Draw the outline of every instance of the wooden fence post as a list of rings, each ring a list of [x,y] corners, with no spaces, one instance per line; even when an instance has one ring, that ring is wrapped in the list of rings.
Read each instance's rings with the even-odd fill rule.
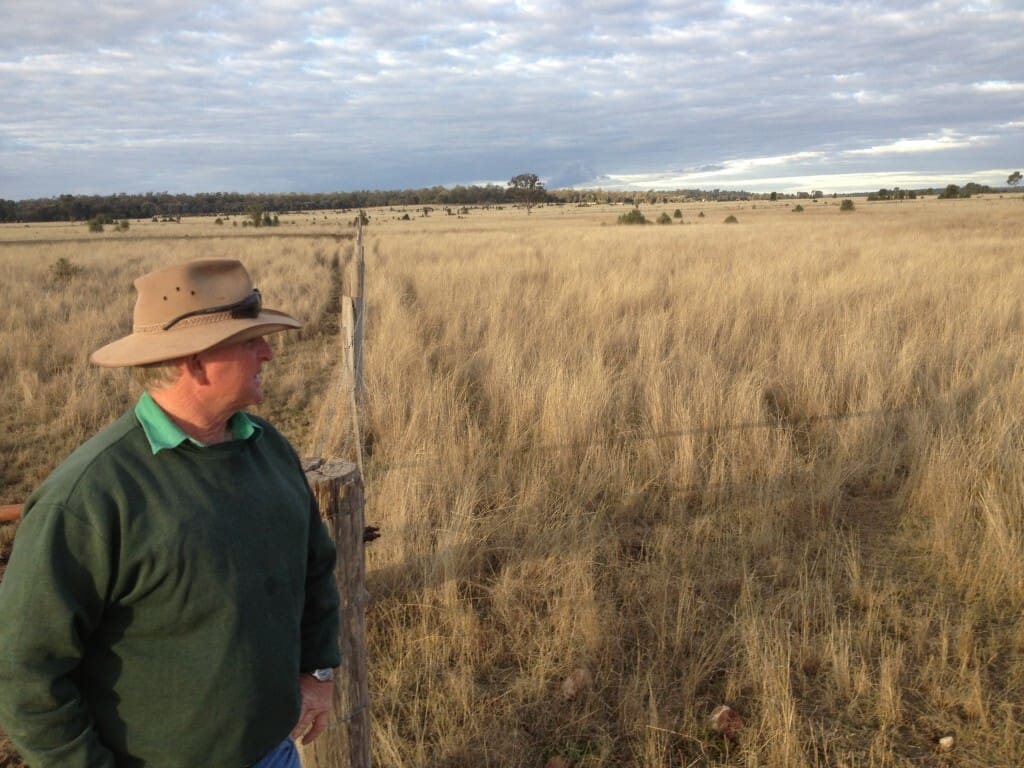
[[[357,236],[352,259],[347,266],[345,283],[352,305],[353,319],[351,339],[352,343],[352,352],[351,369],[353,373],[353,387],[357,401],[361,403],[364,395],[363,372],[363,343],[365,332],[365,264],[362,221],[360,216],[357,227]]]
[[[370,768],[370,719],[368,675],[364,611],[369,596],[365,586],[364,531],[364,495],[362,478],[356,464],[342,460],[304,459],[303,468],[338,552],[336,575],[340,599],[340,638],[342,663],[334,681],[334,709],[330,726],[311,745],[298,745],[303,768]]]

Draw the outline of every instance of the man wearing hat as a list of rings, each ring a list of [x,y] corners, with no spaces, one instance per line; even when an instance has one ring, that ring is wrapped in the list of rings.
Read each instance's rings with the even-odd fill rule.
[[[266,308],[240,261],[208,258],[169,267],[138,278],[133,333],[92,353],[92,363],[108,367],[136,366],[147,389],[133,408],[73,452],[29,498],[0,591],[0,724],[31,766],[70,768],[222,768],[299,766],[292,738],[312,739],[325,727],[332,697],[332,669],[338,665],[338,598],[334,577],[335,552],[292,446],[266,421],[240,409],[263,401],[261,366],[274,357],[264,335],[301,326],[294,317]]]

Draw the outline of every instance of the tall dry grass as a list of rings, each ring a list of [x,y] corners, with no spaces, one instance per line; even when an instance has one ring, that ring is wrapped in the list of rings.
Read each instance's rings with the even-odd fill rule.
[[[683,205],[685,226],[614,227],[620,208],[507,210],[400,220],[401,211],[373,211],[368,235],[367,458],[368,519],[385,533],[369,550],[369,630],[374,759],[380,766],[537,766],[556,756],[578,766],[1017,766],[1024,762],[1024,626],[1019,609],[1024,592],[1019,341],[1024,274],[1019,199],[865,204],[849,215],[824,202],[794,215],[785,204]],[[3,316],[3,354],[20,355],[0,376],[0,393],[23,406],[2,413],[21,433],[5,438],[4,455],[48,434],[78,439],[108,415],[95,410],[112,392],[111,378],[72,407],[85,352],[113,335],[130,310],[130,297],[105,320],[61,319],[66,293],[48,298],[30,333]],[[272,364],[272,403],[303,451],[342,452],[344,404],[333,406],[335,341],[326,325],[322,336],[297,341]],[[283,241],[241,256],[268,272],[281,263],[310,264],[311,284],[290,267],[265,292],[286,310],[331,282],[331,258],[347,258],[347,244],[319,255],[292,240],[301,253],[283,259]],[[85,252],[0,248],[2,283],[65,254],[94,268],[96,292],[151,264]],[[709,732],[706,716],[719,703],[731,704],[747,721],[735,743]],[[45,301],[31,282],[21,289],[27,303]],[[936,751],[945,734],[957,738],[952,754]],[[329,306],[329,290],[309,306]]]
[[[553,754],[579,765],[917,765],[938,763],[937,737],[953,734],[955,765],[1019,765],[1024,759],[1021,719],[1024,566],[1020,509],[1021,290],[1024,285],[1019,200],[947,205],[934,201],[910,206],[862,206],[851,215],[822,207],[806,219],[782,210],[740,209],[738,228],[704,218],[699,225],[641,228],[555,225],[555,213],[468,231],[453,223],[371,230],[367,417],[375,448],[368,467],[369,516],[388,533],[370,555],[375,751],[382,765],[540,765]],[[742,738],[731,746],[709,732],[705,718],[717,703],[729,703],[748,720]],[[567,700],[561,686],[578,668],[587,670],[593,684]]]

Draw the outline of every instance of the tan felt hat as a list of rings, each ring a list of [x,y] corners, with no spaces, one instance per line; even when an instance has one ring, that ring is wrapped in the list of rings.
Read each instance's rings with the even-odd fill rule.
[[[184,357],[226,343],[233,343],[279,331],[300,328],[302,323],[283,312],[263,308],[260,292],[253,288],[250,276],[240,261],[233,259],[202,259],[175,265],[143,275],[133,282],[138,294],[134,310],[132,333],[93,352],[90,359],[93,364],[106,367],[138,366]]]

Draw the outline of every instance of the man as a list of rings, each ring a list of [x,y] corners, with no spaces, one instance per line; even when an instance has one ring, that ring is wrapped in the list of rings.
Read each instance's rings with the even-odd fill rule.
[[[334,577],[335,551],[292,447],[269,423],[240,409],[263,401],[261,366],[274,357],[264,335],[302,325],[289,315],[265,308],[242,263],[229,259],[206,259],[169,267],[138,278],[133,333],[92,353],[91,362],[104,367],[136,366],[147,389],[134,407],[67,458],[28,500],[0,592],[0,724],[31,766],[70,768],[221,768],[299,766],[292,738],[313,739],[325,726],[332,698],[332,669],[338,665],[338,598]]]

